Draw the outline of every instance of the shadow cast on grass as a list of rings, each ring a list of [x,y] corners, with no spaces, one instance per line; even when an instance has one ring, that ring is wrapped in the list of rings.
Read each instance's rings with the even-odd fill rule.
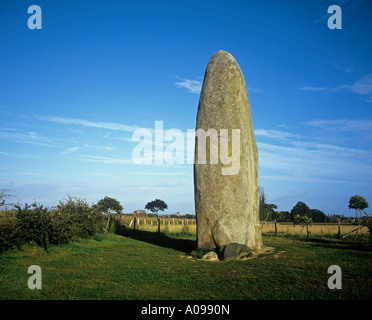
[[[190,254],[194,250],[195,250],[197,246],[197,242],[194,240],[182,239],[172,238],[162,233],[152,232],[140,230],[135,230],[127,228],[124,226],[116,226],[116,230],[115,233],[129,238],[145,242],[164,247],[169,248],[180,251]]]
[[[320,237],[314,236],[310,236],[308,239],[306,236],[296,235],[282,235],[284,238],[296,240],[305,242],[315,246],[333,249],[349,250],[362,251],[372,251],[372,243],[370,239],[365,236],[361,236],[357,239],[350,238],[346,239],[339,238],[336,236]]]
[[[311,239],[306,239],[305,241],[313,243],[315,245],[327,248],[332,248],[345,250],[366,251],[372,251],[371,241],[364,241],[350,240],[334,239],[330,240],[318,238],[309,238]]]
[[[308,239],[305,235],[292,234],[278,233],[277,237],[286,239],[291,240],[300,241],[306,243],[308,243],[313,246],[334,249],[348,250],[363,251],[372,251],[372,243],[371,239],[367,236],[361,236],[357,239],[350,238],[346,239],[339,238],[336,236],[310,236]],[[262,235],[265,237],[270,238],[275,238],[274,232],[269,232]]]

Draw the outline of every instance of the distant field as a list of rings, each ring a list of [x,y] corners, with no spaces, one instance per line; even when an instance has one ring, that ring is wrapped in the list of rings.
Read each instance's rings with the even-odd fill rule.
[[[311,235],[336,235],[338,232],[338,223],[315,223],[308,228],[311,233]],[[292,223],[278,223],[277,226],[279,234],[297,234],[301,235],[302,234],[306,235],[306,226],[305,228],[299,225],[295,225],[294,227]],[[358,227],[357,225],[353,224],[341,224],[340,227],[341,232],[341,236],[345,234],[350,232]],[[274,233],[274,223],[270,222],[265,223],[267,224],[263,224],[262,233]],[[368,234],[368,229],[364,227],[365,228],[361,228],[359,234]]]
[[[181,233],[185,225],[187,226],[188,230],[191,234],[196,234],[196,223],[195,219],[168,218],[166,219],[161,219],[161,230],[167,229],[171,233]],[[314,223],[308,228],[312,235],[337,235],[338,231],[338,223]],[[293,226],[293,223],[285,222],[277,224],[278,234],[306,235],[306,228],[299,225]],[[137,218],[136,228],[140,230],[153,231],[157,230],[157,218]],[[357,228],[357,225],[353,224],[340,224],[341,235],[348,233]],[[267,222],[262,224],[262,232],[270,234],[274,232],[274,222]],[[132,217],[124,217],[122,220],[122,224],[128,227],[133,227],[134,222]],[[360,234],[368,234],[368,229],[364,227],[360,229]]]

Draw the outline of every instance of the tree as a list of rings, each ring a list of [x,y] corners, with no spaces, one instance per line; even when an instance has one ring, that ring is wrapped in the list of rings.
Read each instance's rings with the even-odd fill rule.
[[[265,208],[266,202],[266,195],[263,188],[260,188],[259,203],[259,217],[260,221],[264,221],[266,218]]]
[[[326,218],[326,215],[321,210],[315,209],[310,209],[310,217],[312,218],[313,222],[325,222]]]
[[[293,207],[290,213],[291,217],[291,221],[294,221],[296,215],[305,216],[310,216],[310,209],[305,203],[300,201]]]
[[[164,201],[159,199],[154,199],[156,200],[151,201],[146,204],[145,209],[149,210],[155,214],[158,220],[158,231],[160,234],[160,217],[158,213],[159,211],[163,211],[167,209],[168,207],[166,203]]]
[[[294,225],[299,224],[299,225],[306,226],[307,234],[307,238],[309,238],[309,228],[308,230],[309,225],[312,225],[312,218],[305,215],[303,215],[297,214],[294,218]]]
[[[359,234],[360,224],[360,218],[361,214],[364,210],[364,209],[368,208],[368,202],[363,197],[359,195],[354,195],[356,196],[351,197],[349,201],[349,206],[348,204],[349,209],[354,209],[355,211],[356,217],[358,221],[358,227],[356,236],[357,238]]]
[[[8,205],[14,205],[11,203],[6,203],[5,198],[9,197],[13,197],[15,196],[9,193],[10,192],[13,190],[5,189],[1,189],[0,192],[0,207]]]
[[[368,216],[362,221],[362,225],[368,228],[369,230],[370,238],[372,238],[372,217],[369,216],[365,213]]]
[[[282,217],[282,213],[277,211],[275,211],[273,210],[271,215],[274,222],[275,228],[275,236],[277,236],[277,224],[278,220]]]
[[[276,204],[272,204],[266,203],[266,195],[263,188],[261,188],[261,190],[259,200],[259,213],[260,221],[266,221],[275,211],[273,210],[278,208]]]
[[[290,222],[290,213],[287,211],[281,211],[281,221],[284,222]]]
[[[265,221],[265,223],[271,217],[272,221],[274,222],[275,228],[275,237],[277,234],[277,225],[278,221],[282,216],[281,212],[280,212],[273,210],[278,208],[279,207],[275,204],[266,203],[266,195],[263,188],[261,188],[259,200],[259,213],[260,221]]]
[[[109,196],[104,196],[106,197],[98,201],[97,205],[96,205],[99,210],[108,214],[108,220],[105,232],[106,233],[109,227],[111,219],[111,215],[113,211],[120,215],[120,222],[121,220],[121,213],[123,209],[122,205],[120,203],[117,199],[108,197]]]

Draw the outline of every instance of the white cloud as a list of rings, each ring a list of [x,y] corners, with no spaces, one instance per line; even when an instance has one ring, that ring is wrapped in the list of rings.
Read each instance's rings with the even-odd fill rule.
[[[355,70],[351,67],[344,67],[333,61],[329,61],[329,63],[333,69],[341,71],[345,73],[351,73]]]
[[[330,87],[304,86],[298,89],[302,91],[313,92],[322,92],[326,93],[333,92],[343,92],[341,91],[351,92],[360,95],[366,95],[370,96],[364,101],[368,102],[372,102],[372,73],[364,76],[352,84],[350,85],[345,84],[334,87]]]
[[[143,175],[147,175],[154,176],[152,175],[159,176],[175,176],[184,175],[187,173],[183,172],[146,172],[136,171],[134,172],[130,172],[133,174],[138,175],[136,174]]]
[[[302,91],[317,92],[327,92],[331,89],[328,87],[320,87],[310,86],[304,86],[306,87],[301,87],[298,89]]]
[[[333,4],[340,6],[342,10],[342,14],[348,16],[346,15],[350,14],[351,10],[356,9],[362,4],[366,1],[364,0],[343,0],[339,1],[335,1]],[[332,15],[327,13],[328,14],[322,14],[318,19],[313,22],[316,23],[322,22],[328,20],[328,18]],[[326,6],[323,12],[327,12],[327,8]]]
[[[37,158],[33,155],[27,154],[22,154],[12,153],[4,152],[0,151],[0,156],[3,155],[1,156],[6,156],[18,158],[22,159]]]
[[[335,120],[314,120],[303,123],[302,126],[313,128],[314,132],[306,136],[302,136],[278,130],[267,130],[261,129],[255,130],[259,155],[260,178],[267,180],[279,180],[313,182],[321,182],[353,184],[369,184],[372,178],[372,150],[369,143],[372,138],[372,119],[337,119]],[[262,136],[274,139],[272,143],[262,142]],[[347,145],[339,142],[350,142]],[[361,144],[364,148],[358,148]]]
[[[328,179],[305,177],[299,177],[287,175],[262,175],[261,174],[260,179],[267,180],[271,180],[282,181],[287,182],[285,181],[312,182],[320,183],[318,182],[324,183],[328,183],[335,184],[333,183],[341,184],[345,184],[345,180],[335,179]],[[349,184],[366,184],[366,182],[350,181]]]
[[[184,88],[188,90],[188,92],[193,93],[200,94],[202,87],[202,81],[196,80],[185,79],[181,79],[181,81],[177,82],[176,83],[177,86],[181,88]],[[246,87],[248,92],[256,93],[264,91],[262,89],[258,88],[250,87]]]
[[[340,131],[347,132],[372,132],[372,120],[368,119],[344,119],[328,120],[324,120],[319,119],[310,121],[304,123],[305,125],[318,128],[325,128],[329,130],[337,131],[342,132]]]
[[[250,92],[256,92],[254,93],[258,92],[256,93],[261,92],[264,90],[258,88],[248,87],[247,86],[247,91]]]
[[[325,14],[323,15],[318,19],[314,21],[314,23],[318,23],[328,20],[328,19],[330,16],[329,14]]]
[[[115,130],[119,131],[132,132],[137,128],[136,126],[132,126],[119,123],[101,122],[95,122],[83,119],[72,118],[54,117],[44,116],[42,116],[37,119],[44,121],[47,121],[56,123],[70,125],[74,125],[86,127],[91,127],[101,129]]]
[[[301,136],[297,134],[294,134],[287,132],[279,130],[270,130],[260,129],[256,129],[255,132],[255,136],[258,137],[264,137],[281,140],[286,140],[290,138],[301,138]]]
[[[201,90],[202,86],[202,82],[198,80],[183,79],[183,80],[179,82],[175,82],[178,87],[187,89],[190,92],[199,94]]]
[[[290,180],[306,181],[317,180],[325,180],[329,181],[334,180],[347,182],[368,182],[372,177],[372,166],[368,161],[372,156],[372,152],[362,150],[346,148],[340,148],[332,145],[311,143],[307,144],[298,144],[294,143],[284,146],[280,146],[272,144],[257,142],[259,154],[259,163],[261,172],[263,172],[263,176],[267,175],[266,171],[274,170],[278,176],[286,176]]]
[[[365,95],[372,95],[372,74],[368,74],[357,81],[351,85],[344,85],[338,87],[341,89],[345,89],[358,94]]]
[[[82,146],[84,146],[84,148],[91,148],[99,150],[110,151],[112,151],[116,149],[110,146],[105,146],[91,145],[86,143]],[[107,138],[106,136],[103,137]],[[114,139],[113,136],[112,138]]]
[[[112,147],[108,146],[98,146],[97,149],[101,149],[107,151],[111,151],[116,150]]]
[[[0,139],[3,139],[12,141],[16,142],[32,144],[44,146],[49,146],[51,142],[51,140],[33,131],[23,132],[19,132],[19,130],[15,129],[11,129],[5,128],[7,129],[1,129],[0,132]]]
[[[111,178],[116,178],[119,176],[117,175],[104,173],[92,172],[86,172],[88,173],[83,173],[83,175],[88,176],[98,177]]]
[[[80,147],[72,147],[70,148],[69,148],[66,150],[60,153],[62,155],[66,155],[76,151],[80,149]]]
[[[133,164],[133,162],[132,160],[108,157],[97,156],[93,155],[82,155],[81,158],[81,160],[85,161],[102,163],[111,164]]]

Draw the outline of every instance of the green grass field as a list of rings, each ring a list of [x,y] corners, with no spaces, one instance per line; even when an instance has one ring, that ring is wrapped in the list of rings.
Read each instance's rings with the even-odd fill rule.
[[[264,246],[274,248],[257,257],[242,261],[219,262],[203,261],[191,257],[190,252],[195,248],[195,238],[191,236],[182,239],[145,231],[135,232],[131,231],[124,236],[113,234],[98,234],[89,239],[79,240],[63,245],[50,247],[49,253],[34,245],[24,246],[23,251],[14,249],[0,255],[0,299],[137,299],[168,299],[172,300],[187,299],[239,300],[246,299],[370,299],[372,295],[372,252],[367,245],[333,239],[316,238],[308,240],[298,237],[264,235]],[[26,283],[31,275],[26,271],[30,265],[39,265],[42,271],[42,290],[30,290]],[[327,282],[330,276],[327,272],[329,265],[339,265],[342,270],[342,290],[328,289]]]

